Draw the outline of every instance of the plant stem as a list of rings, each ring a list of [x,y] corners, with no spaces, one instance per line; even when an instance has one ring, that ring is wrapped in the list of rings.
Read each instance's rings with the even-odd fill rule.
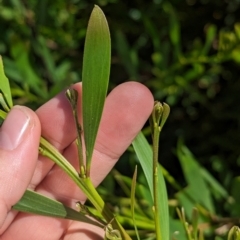
[[[78,97],[78,93],[75,89],[71,88],[70,88],[66,91],[66,95],[70,103],[72,110],[75,123],[77,131],[77,146],[79,162],[80,176],[82,178],[86,178],[86,167],[84,163],[83,151],[82,138],[82,128],[79,122],[78,117],[77,105]]]
[[[92,183],[89,177],[83,178],[81,178],[74,167],[51,145],[48,141],[41,137],[39,150],[42,155],[47,157],[54,161],[60,168],[64,170],[77,185],[84,193],[89,200],[97,210],[101,213],[103,217],[109,224],[110,221],[113,227],[114,228],[119,230],[123,238],[123,240],[131,240],[130,236],[129,236],[121,225],[116,218],[112,213],[112,212],[107,206],[101,197]]]
[[[161,236],[160,220],[157,213],[159,212],[158,205],[159,204],[156,204],[159,200],[157,192],[158,182],[158,156],[159,142],[160,132],[160,128],[157,123],[154,123],[153,140],[153,189],[154,189],[153,193],[154,201],[154,218],[155,222],[156,238],[158,240],[163,240]]]
[[[164,215],[169,213],[164,212],[164,208],[168,208],[166,197],[164,192],[160,192],[159,187],[159,181],[164,181],[164,179],[159,179],[159,176],[163,176],[157,172],[162,170],[158,166],[159,141],[160,133],[167,119],[170,112],[170,109],[168,105],[164,103],[162,105],[160,102],[156,101],[154,105],[152,114],[150,118],[150,125],[152,133],[153,145],[153,177],[152,175],[153,181],[153,200],[154,204],[153,208],[155,224],[156,238],[158,240],[165,240],[164,238],[168,237],[168,230],[164,229]],[[162,201],[162,205],[160,205],[160,201]]]

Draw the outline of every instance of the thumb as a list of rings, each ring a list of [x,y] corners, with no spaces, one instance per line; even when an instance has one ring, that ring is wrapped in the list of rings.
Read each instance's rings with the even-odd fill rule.
[[[28,185],[31,179],[37,162],[38,152],[38,148],[40,137],[40,124],[36,114],[31,110],[25,107],[19,106],[14,106],[10,112],[1,127],[0,132],[0,214],[0,236],[4,230],[10,223],[13,217],[8,216],[8,214],[11,209],[12,205],[16,204],[22,196]]]

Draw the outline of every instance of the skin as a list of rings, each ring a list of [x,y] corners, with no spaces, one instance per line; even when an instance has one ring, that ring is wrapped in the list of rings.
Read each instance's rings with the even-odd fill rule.
[[[74,208],[77,201],[85,201],[86,199],[84,195],[74,184],[63,171],[50,160],[38,155],[38,149],[40,134],[53,144],[77,169],[77,153],[75,144],[73,143],[76,138],[76,132],[71,110],[68,101],[62,92],[42,106],[35,112],[23,106],[15,106],[11,111],[4,122],[0,130],[0,225],[0,240],[10,240],[14,239],[23,240],[27,239],[38,240],[57,240],[61,239],[68,240],[82,239],[87,240],[93,240],[103,239],[104,235],[104,231],[94,226],[73,221],[57,219],[20,213],[11,210],[11,206],[15,204],[21,197],[26,189],[29,188],[58,200]],[[107,98],[94,151],[91,173],[91,178],[95,186],[99,184],[109,172],[143,126],[152,111],[153,103],[153,97],[149,90],[141,84],[134,82],[128,82],[118,86],[111,92]],[[77,84],[73,87],[81,94],[81,84]]]

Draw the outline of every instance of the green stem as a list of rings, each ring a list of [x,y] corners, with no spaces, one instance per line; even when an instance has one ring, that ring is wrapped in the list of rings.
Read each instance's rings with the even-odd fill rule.
[[[74,109],[73,112],[74,117],[77,130],[77,142],[78,156],[79,160],[80,174],[82,178],[85,178],[86,176],[86,168],[84,162],[83,155],[82,138],[81,133],[82,135],[82,128],[78,121],[78,118],[77,113]]]
[[[66,95],[70,103],[72,110],[75,123],[77,131],[77,146],[79,162],[80,174],[81,178],[86,178],[86,167],[84,163],[83,153],[82,138],[82,128],[79,122],[78,117],[77,105],[78,99],[78,93],[75,89],[71,88],[70,88],[66,91]]]
[[[160,133],[167,119],[170,112],[170,109],[168,105],[164,103],[162,105],[160,102],[156,101],[154,105],[152,114],[150,118],[150,123],[152,135],[153,143],[153,174],[152,179],[153,177],[153,200],[154,204],[153,209],[155,224],[156,240],[166,240],[163,238],[168,238],[169,233],[167,228],[168,224],[164,222],[164,218],[169,212],[165,209],[163,209],[168,207],[167,202],[167,193],[165,192],[165,184],[161,185],[164,189],[159,189],[159,183],[165,179],[158,179],[159,177],[163,177],[161,172],[157,172],[162,170],[158,166],[159,141]],[[160,202],[162,203],[160,206]]]
[[[129,236],[121,225],[116,218],[112,213],[112,211],[108,208],[92,183],[89,177],[85,178],[81,178],[74,167],[51,145],[48,141],[41,137],[39,150],[42,155],[47,157],[54,161],[60,168],[64,170],[77,185],[84,193],[89,200],[97,210],[101,213],[103,217],[109,224],[110,221],[113,227],[113,228],[118,229],[121,233],[122,236],[124,240],[131,240],[130,236]]]
[[[83,192],[96,209],[101,213],[103,217],[109,224],[110,221],[114,229],[118,229],[120,232],[123,240],[131,240],[131,237],[130,237],[109,208],[106,205],[101,197],[98,193],[91,181],[89,177],[85,178],[81,178],[76,170],[58,151],[55,147],[50,144],[47,140],[42,137],[41,136],[40,141],[39,152],[40,154],[49,158],[54,162],[70,176],[70,177]],[[0,111],[0,117],[5,120],[7,113],[1,110]]]
[[[153,140],[153,190],[154,206],[153,211],[154,209],[155,228],[156,234],[156,239],[159,240],[163,240],[162,237],[160,225],[159,210],[157,202],[159,201],[158,195],[157,190],[158,192],[158,156],[159,142],[160,132],[160,128],[157,123],[154,123]]]

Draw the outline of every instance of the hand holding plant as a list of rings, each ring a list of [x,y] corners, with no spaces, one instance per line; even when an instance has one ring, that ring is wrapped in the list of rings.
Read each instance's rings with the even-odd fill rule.
[[[129,82],[116,87],[109,95],[105,101],[107,91],[110,66],[110,36],[106,20],[101,10],[96,5],[90,18],[86,39],[83,64],[83,77],[82,84],[77,84],[60,94],[38,109],[36,114],[26,107],[12,106],[12,100],[8,81],[4,74],[2,63],[1,68],[0,102],[3,110],[0,110],[0,118],[6,119],[1,128],[0,148],[1,154],[1,169],[0,208],[1,212],[0,225],[0,234],[7,239],[17,235],[19,239],[33,238],[38,239],[97,239],[104,235],[105,240],[130,240],[131,238],[107,206],[96,190],[97,186],[112,168],[120,156],[134,140],[133,145],[145,173],[154,204],[153,208],[155,223],[156,239],[161,240],[169,238],[167,194],[162,174],[157,162],[158,158],[158,138],[169,113],[169,107],[165,104],[156,103],[153,111],[153,98],[150,92],[145,87],[138,83]],[[153,156],[148,144],[144,142],[144,137],[140,134],[136,137],[152,111],[151,123],[153,138]],[[103,219],[100,219],[82,205],[87,197]],[[136,183],[136,172],[135,172],[132,185],[131,202],[132,219],[134,223],[134,194]],[[69,221],[26,214],[25,212],[35,213],[43,215],[81,221],[79,222]],[[16,210],[22,211],[22,213],[17,213],[10,210],[12,206]],[[80,213],[73,210],[78,204]],[[23,192],[28,188],[35,191],[29,191]],[[135,225],[136,235],[138,236],[137,229]],[[41,155],[38,159],[38,150]]]
[[[15,139],[17,134],[22,132],[22,138],[17,146],[10,151],[4,150],[3,146],[7,143],[7,138],[1,137],[1,186],[0,190],[1,202],[0,206],[1,212],[1,235],[4,239],[17,234],[18,239],[25,239],[29,238],[42,239],[60,239],[61,236],[70,237],[79,237],[75,239],[101,239],[99,236],[103,235],[103,230],[96,229],[93,225],[82,223],[33,215],[29,215],[25,213],[17,213],[9,210],[20,198],[28,186],[43,194],[60,201],[74,208],[77,201],[85,202],[86,197],[64,172],[52,162],[41,156],[37,160],[38,149],[38,145],[40,137],[40,126],[44,135],[74,166],[78,166],[76,145],[73,143],[76,138],[76,131],[71,109],[68,102],[63,92],[38,109],[35,113],[24,107],[14,107],[9,114],[1,129],[1,136],[5,136],[12,133]],[[99,184],[114,165],[119,157],[125,150],[139,131],[147,119],[152,109],[153,101],[150,92],[143,86],[137,83],[126,83],[119,86],[110,93],[107,99],[94,152],[91,173],[91,178],[95,186]],[[27,116],[22,128],[18,124],[23,117],[21,116]],[[77,84],[75,87],[81,97],[81,85]]]

